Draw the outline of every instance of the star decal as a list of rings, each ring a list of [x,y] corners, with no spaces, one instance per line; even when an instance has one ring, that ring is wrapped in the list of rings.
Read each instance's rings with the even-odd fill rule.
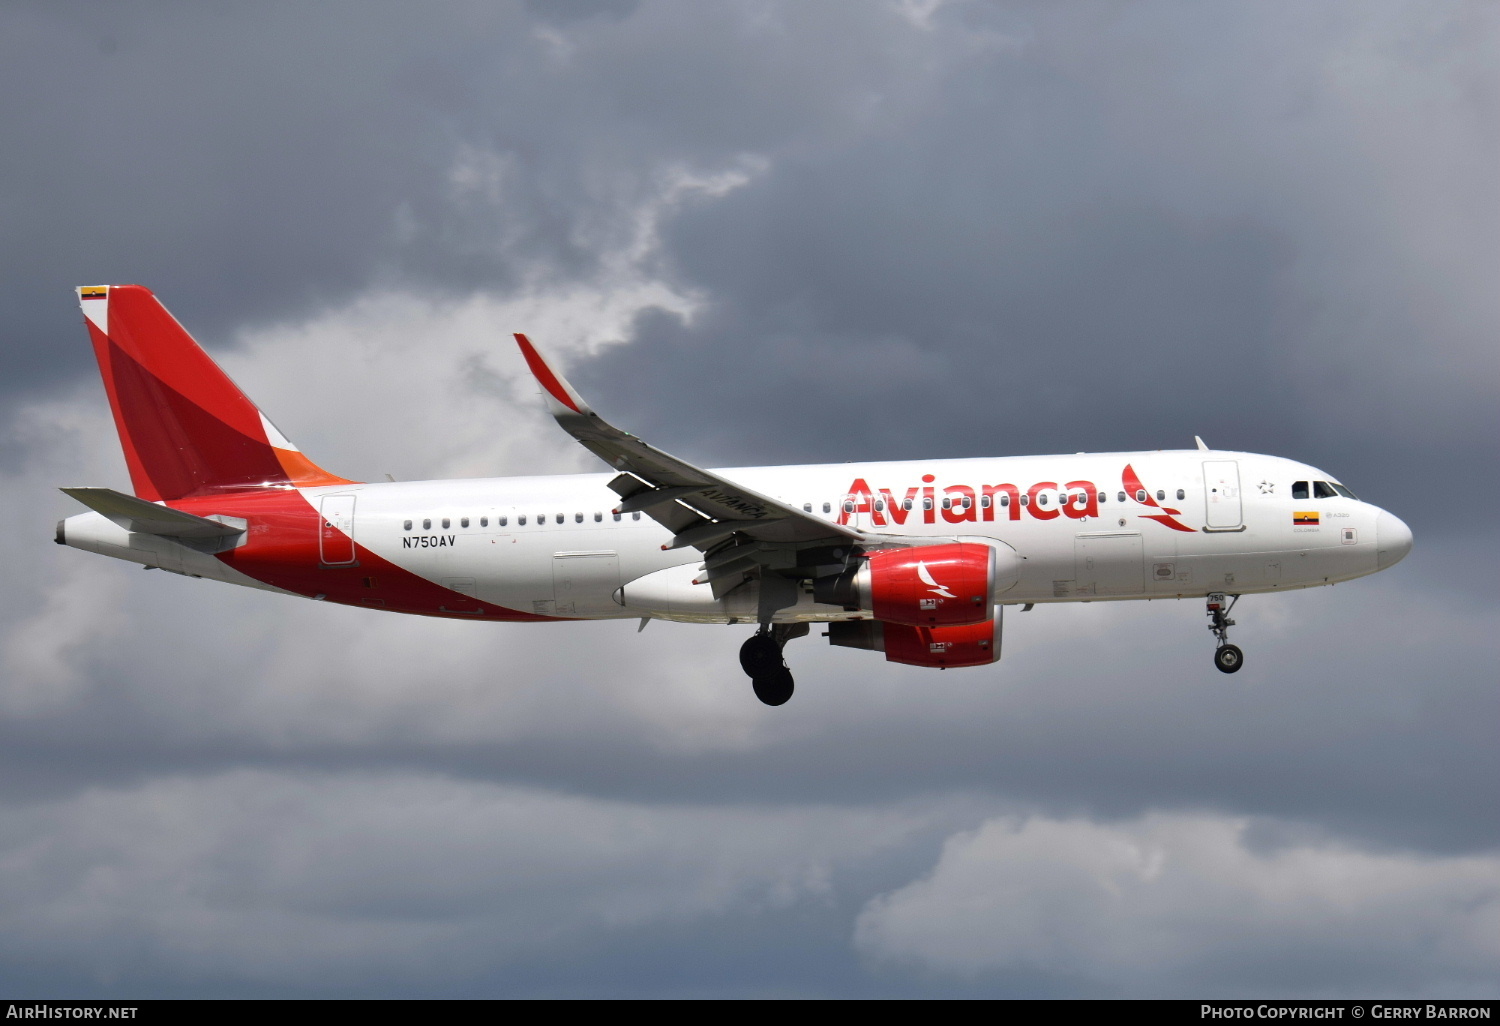
[[[1258,487],[1261,494],[1273,494],[1275,485],[1271,482],[1262,480],[1259,484]]]

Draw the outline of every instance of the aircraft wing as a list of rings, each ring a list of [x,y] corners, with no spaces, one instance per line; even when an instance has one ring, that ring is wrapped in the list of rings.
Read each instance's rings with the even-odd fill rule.
[[[550,411],[561,427],[621,474],[609,483],[622,498],[620,512],[642,511],[673,532],[673,541],[664,548],[691,546],[706,552],[732,538],[740,545],[763,552],[768,548],[795,550],[849,544],[863,537],[858,531],[825,520],[663,452],[604,421],[552,367],[523,333],[514,336],[531,370],[543,388]],[[748,551],[736,563],[769,565],[766,559],[752,559]],[[710,565],[709,580],[719,577]]]

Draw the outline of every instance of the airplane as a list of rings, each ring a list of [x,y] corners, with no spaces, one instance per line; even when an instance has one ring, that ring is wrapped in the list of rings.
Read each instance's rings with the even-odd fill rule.
[[[782,648],[820,623],[830,645],[881,652],[892,663],[941,669],[990,665],[1001,658],[1003,608],[1047,603],[1203,598],[1218,671],[1235,673],[1244,655],[1228,638],[1239,596],[1335,584],[1387,569],[1410,552],[1413,533],[1397,516],[1364,501],[1327,472],[1290,459],[1197,446],[1182,450],[705,469],[664,453],[600,418],[524,333],[513,336],[557,423],[610,468],[605,473],[464,480],[357,482],[333,475],[309,460],[239,389],[145,286],[116,284],[77,289],[132,482],[133,495],[105,487],[62,488],[91,510],[57,523],[57,543],[181,574],[375,610],[480,621],[537,622],[635,618],[754,626],[740,650],[740,664],[760,701],[777,707],[795,692]]]

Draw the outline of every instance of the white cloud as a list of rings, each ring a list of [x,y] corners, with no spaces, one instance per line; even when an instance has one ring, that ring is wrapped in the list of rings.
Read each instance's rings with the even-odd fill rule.
[[[962,977],[1002,971],[1044,975],[1115,993],[1162,996],[1195,993],[1479,993],[1500,983],[1500,856],[1438,858],[1365,851],[1327,840],[1296,840],[1265,850],[1251,843],[1248,819],[1213,815],[1159,814],[1113,825],[1079,819],[999,818],[949,839],[929,875],[871,901],[858,918],[854,941],[866,956]]]

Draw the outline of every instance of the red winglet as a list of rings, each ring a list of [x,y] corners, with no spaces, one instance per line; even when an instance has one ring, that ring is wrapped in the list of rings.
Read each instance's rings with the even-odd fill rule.
[[[551,397],[575,413],[582,413],[578,402],[567,385],[550,367],[526,336],[515,332],[514,336],[531,371]]]

